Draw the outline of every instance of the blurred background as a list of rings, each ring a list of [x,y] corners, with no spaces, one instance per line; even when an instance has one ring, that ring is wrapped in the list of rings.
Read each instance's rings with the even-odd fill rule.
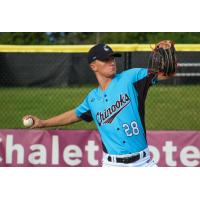
[[[173,40],[176,44],[179,67],[175,77],[166,81],[160,81],[159,84],[151,88],[148,94],[146,104],[146,126],[147,130],[200,130],[200,33],[196,32],[192,33],[185,32],[175,33],[125,32],[121,33],[117,32],[99,32],[66,32],[32,32],[28,33],[20,32],[0,32],[0,39],[0,129],[23,128],[21,119],[24,115],[29,114],[35,115],[41,118],[48,118],[59,114],[74,108],[80,104],[90,90],[97,86],[96,80],[87,63],[87,51],[93,44],[101,42],[110,44],[115,51],[122,53],[122,58],[117,59],[118,68],[118,72],[137,67],[147,67],[149,55],[153,44],[165,39]],[[96,129],[93,122],[89,123],[82,122],[72,125],[55,128],[58,129]]]

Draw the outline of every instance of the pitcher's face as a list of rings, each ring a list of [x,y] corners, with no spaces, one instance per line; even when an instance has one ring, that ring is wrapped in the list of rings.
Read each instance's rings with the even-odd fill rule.
[[[99,75],[103,76],[107,78],[112,78],[116,73],[116,62],[114,58],[109,58],[109,59],[104,61],[96,60],[91,64],[91,67],[94,72],[99,74]]]

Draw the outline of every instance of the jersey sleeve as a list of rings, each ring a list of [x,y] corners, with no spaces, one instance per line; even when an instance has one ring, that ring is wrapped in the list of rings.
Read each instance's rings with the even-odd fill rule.
[[[127,80],[128,82],[133,83],[139,82],[141,80],[145,79],[147,82],[148,80],[149,86],[152,85],[153,85],[157,83],[157,75],[150,72],[149,69],[145,68],[136,68],[128,70],[124,72],[123,73],[123,78]]]
[[[77,116],[78,117],[88,122],[91,122],[93,120],[91,112],[89,107],[88,100],[88,95],[84,100],[79,106],[75,108],[75,112]]]

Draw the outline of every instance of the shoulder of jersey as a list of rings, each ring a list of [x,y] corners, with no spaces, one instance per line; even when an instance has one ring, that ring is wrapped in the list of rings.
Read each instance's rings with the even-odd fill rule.
[[[97,95],[98,88],[95,88],[93,89],[88,93],[87,98],[92,98]]]
[[[131,68],[131,69],[126,70],[120,73],[120,75],[125,75],[131,72],[135,72],[134,71],[136,72],[135,68]]]
[[[123,78],[121,79],[125,78],[131,74],[129,73],[133,74],[135,72],[136,74],[136,70],[134,69],[130,69],[126,70],[118,74],[117,73],[117,77],[118,79]]]

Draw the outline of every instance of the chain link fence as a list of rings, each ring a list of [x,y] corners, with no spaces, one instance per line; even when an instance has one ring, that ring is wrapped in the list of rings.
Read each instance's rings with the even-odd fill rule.
[[[82,52],[80,53],[66,53],[52,52],[48,53],[40,52],[28,52],[24,53],[20,52],[0,52],[0,129],[24,128],[21,120],[24,115],[29,114],[35,115],[44,119],[60,114],[74,108],[80,104],[90,90],[98,86],[93,74],[90,70],[87,63],[87,54]],[[149,91],[146,102],[146,126],[147,130],[200,130],[200,48],[199,51],[178,52],[179,66],[178,71],[175,77],[166,81],[160,81],[158,85],[152,87]],[[121,51],[123,57],[117,60],[118,66],[118,72],[134,67],[147,67],[149,52],[142,51],[140,52]],[[88,123],[82,121],[78,123],[61,127],[55,127],[55,129],[96,129],[94,122]]]

